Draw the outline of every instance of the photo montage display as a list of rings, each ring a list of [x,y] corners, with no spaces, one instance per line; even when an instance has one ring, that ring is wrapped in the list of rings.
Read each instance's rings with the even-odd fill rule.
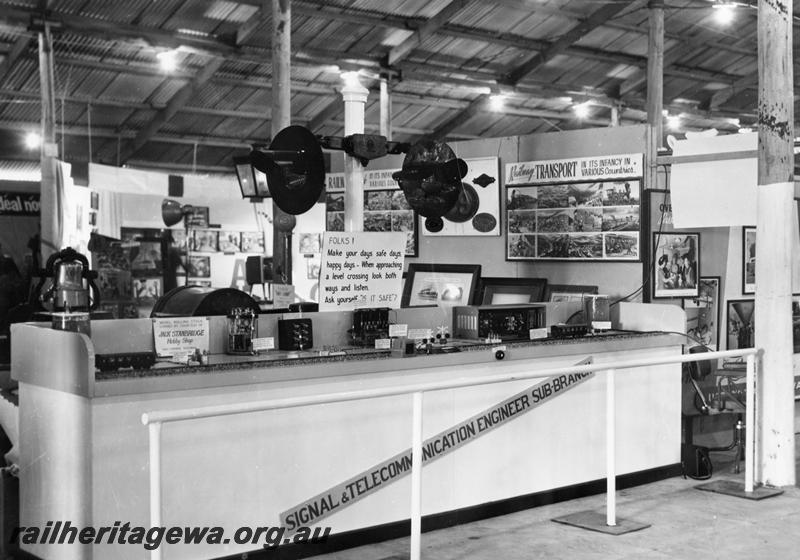
[[[638,179],[535,186],[508,186],[506,193],[507,225],[507,260],[640,260],[641,210],[641,187]]]

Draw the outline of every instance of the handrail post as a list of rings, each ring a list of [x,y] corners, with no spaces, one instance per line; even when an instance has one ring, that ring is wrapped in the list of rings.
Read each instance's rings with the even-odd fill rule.
[[[161,434],[162,422],[153,422],[148,424],[149,440],[149,460],[150,482],[150,528],[161,526]],[[150,560],[161,560],[161,547],[156,547],[151,550]]]
[[[611,527],[616,526],[616,504],[615,500],[616,488],[615,441],[615,423],[616,419],[615,410],[615,369],[609,369],[606,373],[606,470],[607,488],[606,492],[607,506],[606,524]]]
[[[745,421],[745,478],[744,489],[747,494],[753,492],[754,484],[754,479],[755,433],[756,429],[755,424],[755,355],[750,354],[746,356],[746,390]]]
[[[412,438],[411,493],[411,524],[410,547],[410,560],[420,560],[421,556],[421,506],[422,484],[422,414],[423,392],[414,392],[413,397],[412,430]]]

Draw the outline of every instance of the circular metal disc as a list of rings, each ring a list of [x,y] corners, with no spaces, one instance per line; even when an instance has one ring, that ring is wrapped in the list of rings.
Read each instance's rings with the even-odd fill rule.
[[[458,223],[466,222],[473,218],[477,212],[480,204],[478,193],[472,186],[465,182],[462,182],[460,192],[456,204],[444,216],[447,220]]]
[[[321,147],[315,135],[305,127],[294,125],[285,128],[278,132],[270,144],[270,150],[279,151],[292,151],[301,152],[300,156],[292,166],[273,167],[268,174],[268,186],[275,203],[280,209],[289,214],[298,215],[310,210],[319,199],[324,189],[325,181],[324,159]]]
[[[446,214],[457,202],[461,184],[460,178],[456,181],[443,181],[432,175],[419,180],[411,179],[402,179],[398,181],[409,205],[421,215],[425,217],[440,217]],[[448,144],[426,140],[411,146],[404,159],[403,168],[411,168],[420,164],[445,163],[457,158]]]

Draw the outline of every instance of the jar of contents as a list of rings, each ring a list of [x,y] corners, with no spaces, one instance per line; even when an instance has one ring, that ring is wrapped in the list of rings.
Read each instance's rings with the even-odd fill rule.
[[[248,308],[233,308],[227,317],[228,323],[228,348],[227,352],[230,354],[254,354],[253,347],[253,340],[256,336],[257,330],[257,316],[253,310]]]

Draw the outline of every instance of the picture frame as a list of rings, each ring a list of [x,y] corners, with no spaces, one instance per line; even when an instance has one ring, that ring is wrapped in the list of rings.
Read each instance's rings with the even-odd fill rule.
[[[754,299],[727,300],[726,313],[726,348],[730,350],[754,347],[755,335],[754,331],[755,325],[754,319],[755,303]],[[744,366],[745,360],[742,356],[732,358],[722,358],[722,369],[737,369]]]
[[[709,276],[699,278],[699,293],[697,298],[683,299],[683,305],[686,315],[686,332],[712,351],[716,351],[720,348],[719,344],[721,307],[720,302],[720,288],[721,280],[719,276]]]
[[[478,293],[481,265],[410,263],[409,263],[404,283],[401,304],[401,308],[416,307],[432,307],[438,305],[454,306],[459,305],[473,305],[476,301]]]
[[[219,230],[201,229],[195,229],[191,234],[191,238],[192,242],[190,248],[191,251],[213,253],[218,252],[219,248]]]
[[[211,274],[210,261],[210,256],[189,256],[189,276],[193,277],[210,278]]]
[[[239,253],[241,250],[241,234],[237,231],[218,231],[218,251],[221,252],[230,254],[235,253]]]
[[[209,228],[209,207],[192,206],[184,218],[187,228]]]
[[[307,255],[312,255],[320,253],[321,249],[321,233],[298,233],[298,249],[300,254]]]
[[[742,229],[742,294],[755,294],[755,284],[756,280],[755,275],[756,236],[756,226],[744,226]]]
[[[479,299],[482,305],[492,305],[543,302],[547,285],[547,280],[543,278],[520,278],[498,277],[487,277],[480,280],[481,287]]]
[[[132,287],[133,297],[137,300],[154,300],[163,295],[163,285],[162,278],[158,277],[151,277],[149,278],[143,277],[132,278]]]
[[[245,231],[241,233],[241,240],[240,242],[241,252],[246,253],[250,253],[263,254],[265,251],[264,233],[260,231],[256,232],[249,232]]]
[[[586,182],[508,186],[506,190],[506,260],[597,261],[618,261],[641,262],[642,214],[642,186],[639,178]]]
[[[599,288],[595,285],[579,285],[557,284],[547,284],[544,301],[548,302],[565,301],[582,301],[585,294],[594,295],[599,293]]]
[[[694,298],[699,296],[699,283],[698,274],[701,269],[700,256],[700,233],[694,232],[669,233],[661,232],[653,232],[653,244],[652,269],[654,277],[653,292],[653,298]]]

